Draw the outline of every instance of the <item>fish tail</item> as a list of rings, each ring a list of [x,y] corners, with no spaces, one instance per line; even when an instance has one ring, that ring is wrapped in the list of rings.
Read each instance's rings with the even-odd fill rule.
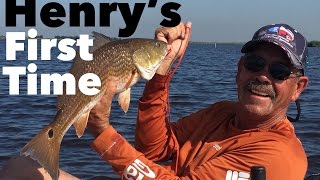
[[[54,134],[54,129],[49,125],[45,128],[39,133],[29,142],[24,146],[20,153],[20,155],[27,156],[38,162],[45,170],[49,173],[53,180],[57,180],[59,176],[59,155],[62,138],[62,137],[56,134]]]

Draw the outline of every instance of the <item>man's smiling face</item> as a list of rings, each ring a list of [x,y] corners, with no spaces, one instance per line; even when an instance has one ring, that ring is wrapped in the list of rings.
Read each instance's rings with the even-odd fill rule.
[[[244,58],[247,56],[242,57],[240,61],[238,66],[237,81],[239,104],[249,113],[253,115],[260,116],[264,116],[271,117],[286,113],[288,107],[291,102],[296,100],[300,93],[297,94],[299,75],[295,74],[300,70],[294,68],[291,64],[289,59],[284,50],[278,46],[271,43],[262,43],[253,49],[251,52],[246,54],[255,57],[259,57],[265,60],[265,63],[262,70],[255,72],[249,70],[245,66]],[[271,76],[269,68],[270,64],[280,64],[288,67],[292,72],[288,79],[282,80],[278,80]]]

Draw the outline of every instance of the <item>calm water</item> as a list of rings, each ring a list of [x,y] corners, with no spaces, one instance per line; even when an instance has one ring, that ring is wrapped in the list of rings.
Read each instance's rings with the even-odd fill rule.
[[[173,121],[220,100],[236,100],[235,78],[237,60],[240,56],[240,45],[222,45],[218,44],[216,49],[213,45],[205,44],[190,44],[180,68],[172,80],[170,90],[171,112],[171,117]],[[1,168],[10,157],[17,155],[22,147],[44,126],[50,122],[56,113],[55,108],[56,96],[30,96],[26,95],[26,87],[27,81],[25,77],[20,78],[20,96],[9,96],[8,86],[8,77],[2,75],[2,69],[1,67],[0,82],[0,166]],[[308,156],[309,164],[308,174],[320,172],[320,126],[318,114],[320,110],[319,104],[320,100],[319,92],[320,86],[320,48],[310,48],[310,62],[307,72],[311,80],[307,90],[301,96],[302,113],[300,121],[294,124],[298,136],[301,140],[304,146]],[[76,138],[73,127],[69,129],[63,140],[60,155],[60,168],[61,168],[82,179],[88,179],[98,176],[105,176],[119,178],[113,172],[110,166],[103,161],[89,146],[92,140],[91,135],[87,133],[80,139]],[[128,113],[125,115],[115,101],[112,107],[111,118],[111,123],[130,143],[134,144],[134,131],[137,108],[137,101],[142,93],[145,82],[141,81],[137,85],[133,87],[131,103]],[[36,61],[38,68],[37,73],[66,73],[72,63],[53,60],[44,62],[40,61]],[[0,41],[0,67],[7,66],[28,66],[27,53],[22,52],[17,55],[18,60],[14,62],[9,62],[5,60],[5,41]],[[295,106],[290,106],[289,114],[296,116]],[[52,51],[52,59],[55,59],[60,52],[56,51]]]

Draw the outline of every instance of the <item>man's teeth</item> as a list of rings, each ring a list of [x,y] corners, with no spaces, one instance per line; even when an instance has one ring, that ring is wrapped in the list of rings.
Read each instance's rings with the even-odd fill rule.
[[[263,92],[254,90],[255,89],[250,89],[251,93],[253,93],[253,94],[265,97],[269,97],[269,95]]]

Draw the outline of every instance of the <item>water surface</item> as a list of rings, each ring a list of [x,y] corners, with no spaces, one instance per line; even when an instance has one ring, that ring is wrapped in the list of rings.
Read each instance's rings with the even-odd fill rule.
[[[172,80],[170,88],[171,116],[172,122],[202,108],[206,107],[215,102],[223,100],[237,100],[235,78],[241,46],[239,45],[218,44],[216,48],[213,44],[190,44],[187,51],[184,59],[179,69]],[[27,81],[26,77],[20,77],[20,95],[16,96],[10,96],[8,88],[8,77],[2,75],[2,70],[1,68],[0,83],[0,166],[1,168],[11,156],[17,155],[23,146],[37,133],[52,120],[56,112],[55,108],[56,96],[45,96],[41,95],[35,96],[26,95],[27,89]],[[320,48],[309,48],[310,57],[307,74],[310,78],[310,83],[307,89],[301,96],[301,100],[302,112],[300,120],[294,124],[298,136],[302,142],[308,156],[309,164],[308,175],[316,172],[320,172],[320,155],[319,151],[320,147],[320,127],[318,113],[320,110],[319,104],[320,100],[319,92],[320,86]],[[90,147],[92,140],[91,135],[87,133],[80,139],[77,138],[72,127],[64,137],[60,153],[60,168],[82,179],[89,179],[98,176],[105,176],[119,178],[113,172],[111,167],[100,158]],[[141,81],[132,88],[131,102],[129,110],[127,114],[123,113],[116,101],[113,103],[111,115],[111,123],[130,143],[134,144],[134,130],[137,111],[137,102],[142,93],[145,81]],[[71,63],[59,61],[56,58],[59,52],[55,49],[52,53],[52,61],[33,61],[38,67],[37,74],[46,73],[50,74],[55,73],[65,74],[70,67]],[[0,67],[7,66],[26,66],[30,63],[27,59],[27,52],[22,52],[18,53],[16,61],[5,61],[5,41],[0,41]],[[295,117],[296,113],[295,105],[290,106],[289,114]],[[38,93],[40,94],[40,84]]]

